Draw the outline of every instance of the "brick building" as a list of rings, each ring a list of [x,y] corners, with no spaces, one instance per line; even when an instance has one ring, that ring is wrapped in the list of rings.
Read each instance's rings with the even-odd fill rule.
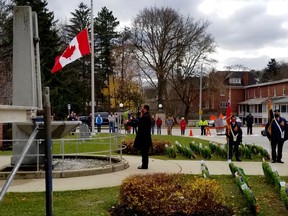
[[[238,113],[239,117],[243,119],[250,111],[254,118],[254,122],[257,124],[264,124],[267,120],[267,99],[270,98],[273,105],[273,109],[280,109],[282,117],[288,119],[288,79],[284,79],[278,81],[268,82],[259,84],[251,85],[244,87],[245,91],[245,100],[238,103]]]
[[[238,104],[246,100],[245,95],[245,87],[256,84],[257,80],[253,72],[247,71],[218,71],[216,73],[217,79],[220,81],[213,84],[214,86],[205,85],[203,89],[202,107],[203,113],[208,115],[212,114],[216,115],[221,113],[225,114],[227,110],[229,95],[231,95],[231,101],[230,101],[233,114],[239,115]]]

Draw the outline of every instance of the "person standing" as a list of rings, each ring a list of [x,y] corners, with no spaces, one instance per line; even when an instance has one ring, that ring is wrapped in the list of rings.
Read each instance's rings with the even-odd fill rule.
[[[182,117],[179,123],[181,132],[181,136],[184,136],[185,135],[186,125],[186,119],[185,121],[184,117]]]
[[[167,121],[166,119],[167,133],[168,135],[172,135],[172,130],[174,123],[174,121],[172,116],[168,116]]]
[[[101,130],[101,126],[103,122],[103,120],[100,114],[99,113],[95,120],[95,122],[97,126],[97,130],[100,134]]]
[[[199,127],[200,125],[201,131],[201,135],[205,135],[205,128],[204,123],[204,119],[200,119],[198,123]]]
[[[115,131],[115,123],[116,119],[114,113],[113,115],[112,111],[108,117],[109,127],[109,133],[114,133]]]
[[[267,136],[271,143],[272,159],[271,163],[284,163],[282,160],[282,154],[283,146],[285,139],[285,135],[286,119],[280,116],[280,110],[274,110],[274,118],[272,118],[272,120],[270,124],[266,124],[266,128],[265,126]],[[268,128],[270,126],[270,131],[268,134]],[[276,153],[276,149],[277,147],[277,151]]]
[[[254,118],[252,114],[250,112],[246,117],[247,132],[247,135],[250,135],[248,134],[252,135],[252,128],[254,120]]]
[[[159,115],[156,121],[157,129],[157,135],[161,135],[162,120],[160,117]]]
[[[151,134],[154,135],[155,127],[155,119],[153,115],[152,114],[151,121]]]
[[[92,113],[90,113],[87,120],[87,123],[90,131],[92,131]],[[93,126],[94,126],[94,125],[93,124]]]
[[[226,135],[228,142],[228,158],[231,160],[233,156],[233,150],[235,153],[236,161],[241,161],[238,149],[239,149],[240,142],[242,142],[242,130],[240,126],[236,121],[236,117],[234,114],[231,118],[231,121],[229,126],[227,126],[226,131]]]
[[[142,160],[142,165],[137,168],[140,169],[148,169],[149,159],[149,150],[152,146],[151,127],[151,116],[149,112],[149,105],[146,104],[141,106],[141,115],[138,122],[127,122],[128,125],[132,126],[136,124],[138,125],[138,132],[136,135],[134,142],[134,148],[139,149],[141,154]]]

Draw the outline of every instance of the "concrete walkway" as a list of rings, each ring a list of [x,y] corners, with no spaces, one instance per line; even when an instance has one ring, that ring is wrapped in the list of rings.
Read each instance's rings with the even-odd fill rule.
[[[99,175],[67,178],[53,178],[53,191],[63,191],[72,190],[91,189],[115,186],[119,186],[124,179],[129,176],[135,174],[142,174],[162,172],[172,173],[201,174],[200,164],[200,160],[162,160],[150,158],[149,169],[147,170],[140,170],[136,168],[140,165],[141,160],[141,156],[124,156],[124,159],[128,161],[130,166],[126,169],[121,171]],[[14,180],[8,190],[8,192],[36,192],[45,191],[45,179],[22,179],[20,180]],[[205,161],[206,164],[209,170],[210,175],[231,175],[230,168],[229,170],[228,162],[224,161]],[[236,166],[242,167],[247,175],[263,175],[262,166],[262,162],[234,162]],[[284,158],[285,164],[278,164],[280,163],[271,164],[271,167],[276,168],[280,176],[287,176],[288,172],[287,165],[288,161],[286,157]],[[10,156],[0,156],[0,167],[10,164]],[[0,187],[4,186],[5,181],[1,180],[0,183]],[[210,140],[214,137],[200,137]]]

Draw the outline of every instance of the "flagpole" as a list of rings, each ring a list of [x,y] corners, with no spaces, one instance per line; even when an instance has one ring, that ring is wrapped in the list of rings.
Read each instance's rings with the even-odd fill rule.
[[[92,134],[95,134],[95,130],[94,126],[95,122],[94,120],[95,106],[95,94],[94,87],[95,89],[94,70],[94,30],[93,13],[93,0],[91,0],[91,112],[92,116],[91,121]]]

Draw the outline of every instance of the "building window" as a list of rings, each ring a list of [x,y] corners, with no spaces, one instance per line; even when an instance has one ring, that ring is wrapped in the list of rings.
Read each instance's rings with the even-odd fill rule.
[[[259,94],[261,95],[259,95],[261,99],[262,97],[262,88],[259,89]]]
[[[283,96],[287,95],[286,94],[286,88],[284,84],[283,86]]]
[[[225,89],[220,89],[220,96],[225,96]]]
[[[280,112],[282,113],[286,113],[287,111],[287,106],[285,105],[281,105],[280,108]]]
[[[228,106],[228,102],[227,101],[223,102],[223,100],[220,104],[220,108],[227,108]]]
[[[256,98],[256,89],[254,89],[254,98]]]
[[[274,92],[274,96],[277,96],[276,91],[276,87],[273,88]]]
[[[229,81],[230,84],[241,84],[241,79],[239,78],[230,78]]]

